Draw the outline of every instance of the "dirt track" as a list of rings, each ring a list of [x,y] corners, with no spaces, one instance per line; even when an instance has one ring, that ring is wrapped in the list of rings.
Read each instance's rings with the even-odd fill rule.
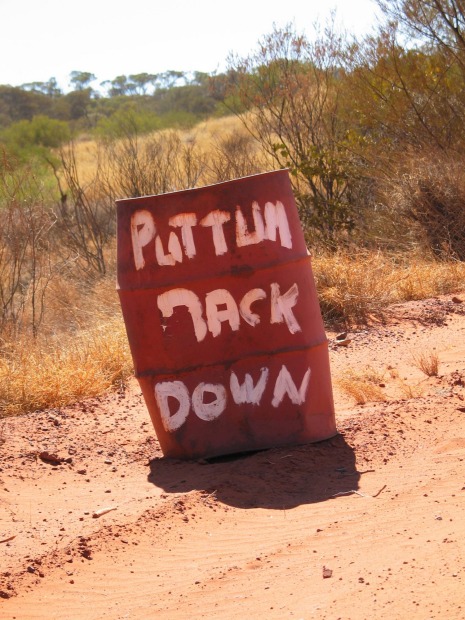
[[[4,420],[0,426],[0,618],[7,620],[179,619],[285,618],[342,620],[428,618],[464,619],[465,613],[465,305],[448,297],[390,308],[386,323],[351,333],[348,347],[338,347],[329,333],[339,435],[326,442],[204,462],[185,462],[163,459],[135,381],[122,393],[70,407]],[[368,365],[382,373],[387,402],[355,406],[337,387],[337,380],[349,369],[362,369]],[[412,362],[413,354],[435,347],[440,359],[439,377],[426,378]]]

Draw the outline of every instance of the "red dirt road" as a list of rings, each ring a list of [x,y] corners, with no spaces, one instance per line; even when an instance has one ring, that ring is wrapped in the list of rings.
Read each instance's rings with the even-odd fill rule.
[[[339,436],[325,442],[203,462],[183,462],[163,458],[135,381],[123,392],[64,408],[0,421],[0,618],[7,620],[186,619],[239,619],[245,618],[327,620],[465,618],[465,304],[447,297],[390,308],[384,322],[349,334],[349,346],[336,346],[334,333],[329,334]],[[350,370],[380,375],[386,401],[356,406],[338,387],[338,380]],[[428,378],[413,363],[416,354],[431,350],[439,355],[439,376]]]

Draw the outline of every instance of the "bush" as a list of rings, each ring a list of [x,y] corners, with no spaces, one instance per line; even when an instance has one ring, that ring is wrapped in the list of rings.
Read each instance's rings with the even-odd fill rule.
[[[135,105],[130,104],[120,107],[108,117],[102,118],[98,121],[95,131],[98,136],[111,139],[120,138],[135,134],[141,135],[149,133],[160,128],[162,124],[159,116],[152,112],[140,110],[136,109]]]
[[[66,122],[48,118],[47,116],[39,115],[30,120],[23,120],[11,125],[0,133],[0,143],[2,143],[10,155],[16,157],[21,161],[26,161],[34,156],[45,157],[49,156],[51,149],[57,148],[70,139],[71,133],[68,125]]]
[[[464,164],[463,158],[432,151],[426,154],[413,153],[399,169],[396,176],[391,179],[387,187],[386,199],[394,211],[407,221],[407,225],[414,226],[426,244],[438,258],[453,258],[463,261],[465,257],[465,178],[463,174]]]

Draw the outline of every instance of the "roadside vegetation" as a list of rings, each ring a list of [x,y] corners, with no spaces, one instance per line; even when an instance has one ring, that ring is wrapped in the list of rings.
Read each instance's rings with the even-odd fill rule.
[[[356,326],[381,318],[387,304],[464,290],[465,262],[465,132],[465,8],[457,0],[378,0],[386,18],[378,31],[360,42],[335,32],[330,24],[311,41],[291,27],[273,30],[247,58],[230,57],[228,72],[218,75],[169,71],[160,75],[119,76],[95,90],[93,73],[74,71],[69,78],[74,90],[64,94],[53,80],[16,87],[0,86],[0,416],[58,406],[123,385],[133,371],[115,288],[115,199],[190,188],[274,169],[288,168],[313,264],[323,315],[328,326]]]

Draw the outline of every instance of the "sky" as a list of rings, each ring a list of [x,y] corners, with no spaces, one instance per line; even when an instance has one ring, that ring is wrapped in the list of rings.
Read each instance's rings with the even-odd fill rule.
[[[291,22],[297,31],[312,36],[314,22],[324,23],[333,8],[336,12],[336,22],[350,33],[362,35],[370,30],[376,22],[377,9],[374,0],[234,0],[230,3],[213,0],[0,0],[0,83],[15,86],[33,82],[46,82],[54,76],[64,91],[69,90],[69,76],[72,71],[91,72],[98,78],[92,85],[95,89],[102,82],[119,76],[146,72],[152,74],[172,70],[188,72],[197,71],[211,73],[225,71],[228,54],[234,53],[242,57],[254,51],[260,38],[272,32],[274,25],[281,27]]]

